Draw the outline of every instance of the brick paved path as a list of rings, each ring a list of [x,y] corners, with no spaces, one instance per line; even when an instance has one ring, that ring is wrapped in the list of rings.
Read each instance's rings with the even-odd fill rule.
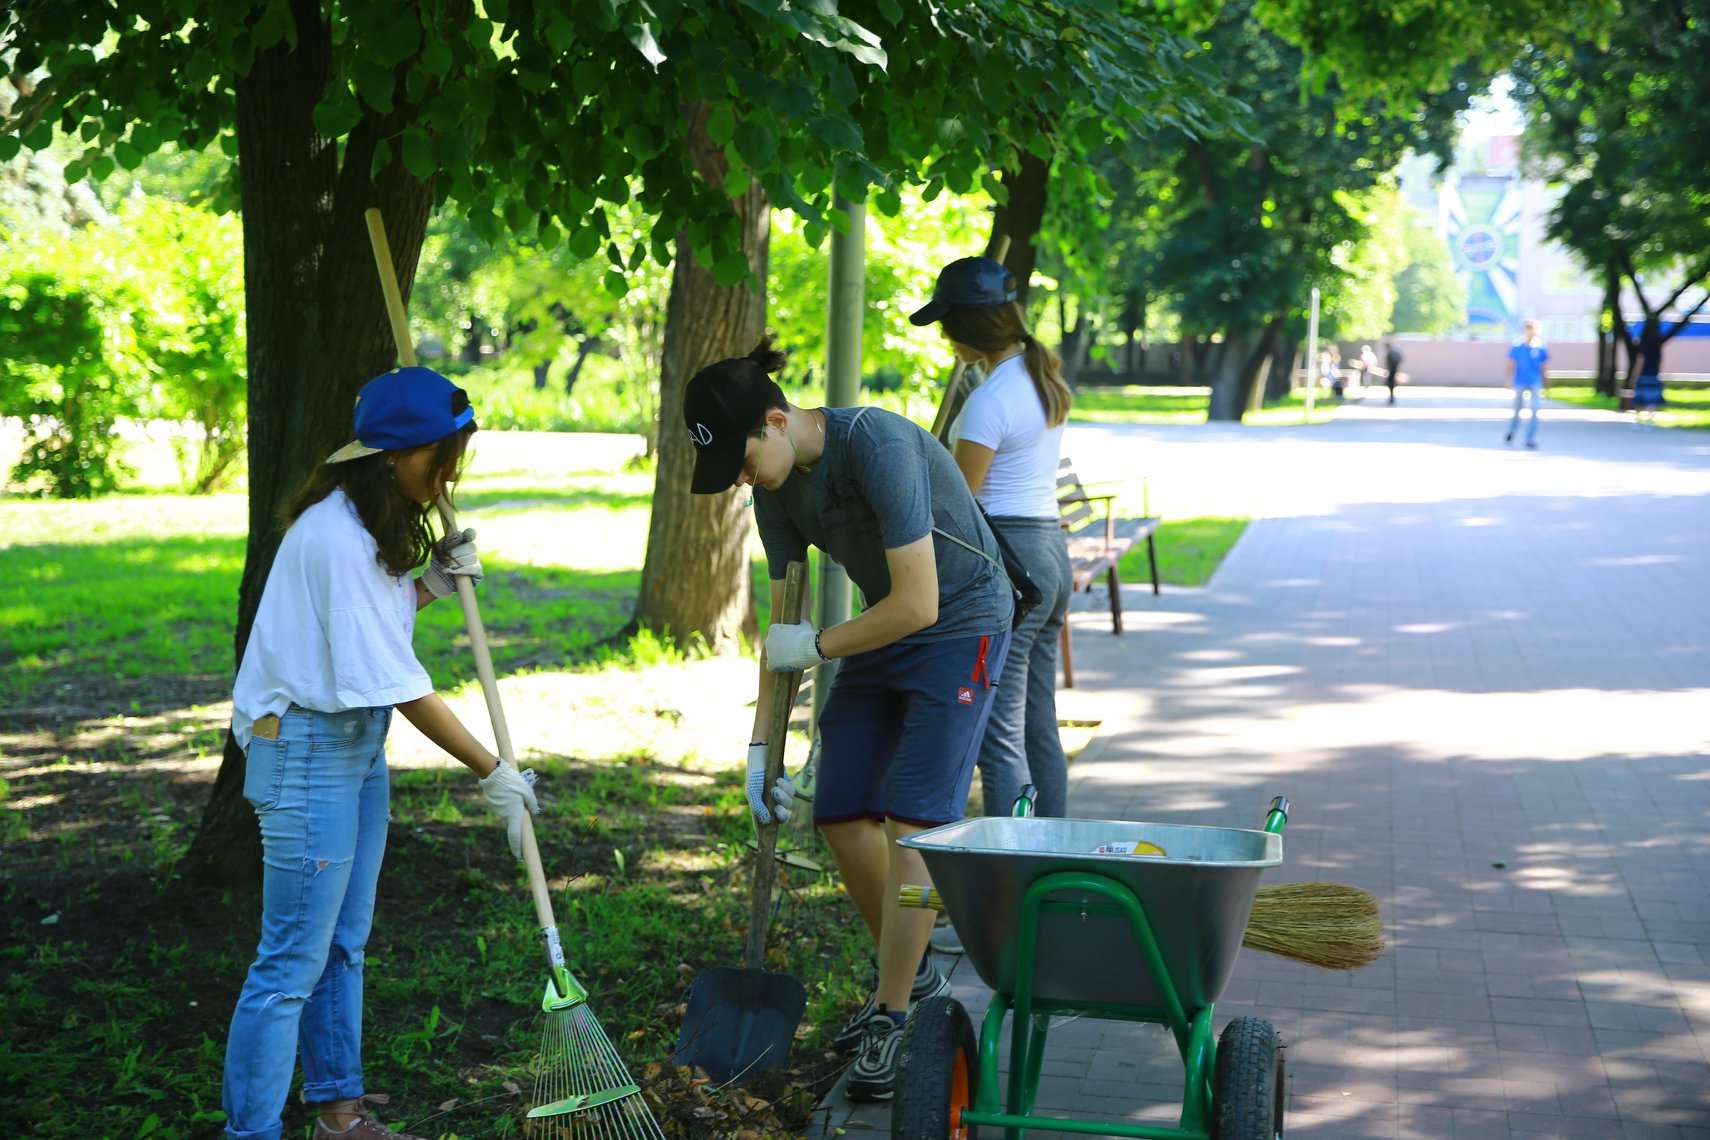
[[[1296,430],[1220,428],[1072,429],[1066,450],[1091,477],[1131,474],[1137,455],[1152,476],[1154,506],[1178,516],[1226,509],[1267,516],[1253,525],[1207,590],[1127,591],[1131,632],[1116,640],[1093,604],[1076,617],[1078,698],[1096,704],[1106,735],[1073,773],[1072,815],[1255,827],[1274,792],[1294,801],[1284,867],[1271,881],[1318,878],[1362,884],[1382,898],[1392,949],[1377,965],[1353,974],[1324,973],[1247,951],[1218,1007],[1219,1019],[1252,1013],[1272,1019],[1290,1044],[1290,1132],[1318,1137],[1710,1137],[1710,475],[1710,433],[1634,430],[1611,415],[1553,408],[1538,454],[1503,448],[1500,394],[1404,392],[1398,408],[1348,408],[1329,426]],[[1040,1104],[1072,1113],[1174,1121],[1181,1067],[1161,1030],[1081,1021],[1053,1029]],[[889,1133],[886,1110],[831,1101],[825,1122],[852,1137]],[[986,995],[965,963],[952,975],[960,998],[979,1009]]]

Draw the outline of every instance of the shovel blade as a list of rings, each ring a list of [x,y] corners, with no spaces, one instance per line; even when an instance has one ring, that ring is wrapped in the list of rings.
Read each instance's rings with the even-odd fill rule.
[[[673,1063],[703,1068],[716,1084],[739,1083],[751,1075],[787,1064],[794,1033],[805,1011],[806,993],[800,980],[787,974],[730,967],[716,967],[699,973],[691,987],[682,1029]]]

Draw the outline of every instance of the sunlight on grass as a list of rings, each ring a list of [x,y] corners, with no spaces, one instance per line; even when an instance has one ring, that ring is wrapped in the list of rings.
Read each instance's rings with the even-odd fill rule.
[[[1710,386],[1688,386],[1676,384],[1665,385],[1664,392],[1667,404],[1654,415],[1657,426],[1699,429],[1710,429]],[[1548,398],[1585,407],[1615,411],[1620,408],[1617,398],[1598,395],[1593,387],[1588,385],[1562,385],[1552,384],[1547,391]]]
[[[1183,386],[1134,386],[1117,387],[1086,387],[1076,391],[1069,419],[1074,422],[1124,424],[1179,424],[1202,423],[1206,418],[1206,406],[1210,393],[1210,388]]]
[[[1160,525],[1155,539],[1161,581],[1167,585],[1198,587],[1209,582],[1224,558],[1251,521],[1243,517],[1202,517],[1176,520],[1166,519]],[[1150,580],[1145,544],[1139,544],[1128,551],[1119,562],[1119,575],[1126,584]]]

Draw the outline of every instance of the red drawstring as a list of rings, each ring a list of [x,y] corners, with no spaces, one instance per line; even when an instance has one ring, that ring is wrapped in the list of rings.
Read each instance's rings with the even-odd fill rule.
[[[988,689],[992,686],[989,671],[987,665],[987,654],[990,640],[988,636],[981,636],[979,643],[977,657],[971,677],[973,681],[983,683],[983,687]]]

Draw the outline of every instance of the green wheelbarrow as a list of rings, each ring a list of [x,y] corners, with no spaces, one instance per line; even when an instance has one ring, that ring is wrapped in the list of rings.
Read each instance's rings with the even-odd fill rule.
[[[904,904],[947,909],[976,971],[993,992],[977,1041],[968,1012],[952,997],[930,999],[915,1006],[901,1043],[891,1133],[898,1140],[999,1136],[1020,1140],[1030,1128],[1066,1133],[1171,1140],[1271,1140],[1282,1135],[1285,1091],[1282,1043],[1270,1022],[1248,1016],[1234,1020],[1214,1043],[1213,1008],[1234,967],[1262,872],[1281,863],[1287,799],[1276,797],[1262,830],[1032,817],[1031,787],[1017,800],[1013,816],[967,819],[898,841],[921,852],[935,886],[902,888]],[[1159,1024],[1171,1031],[1185,1068],[1182,1106],[1177,1126],[1061,1118],[1034,1111],[1051,1019],[1054,1015]],[[999,1055],[1007,1018],[1010,1043],[1008,1080],[999,1082]]]

